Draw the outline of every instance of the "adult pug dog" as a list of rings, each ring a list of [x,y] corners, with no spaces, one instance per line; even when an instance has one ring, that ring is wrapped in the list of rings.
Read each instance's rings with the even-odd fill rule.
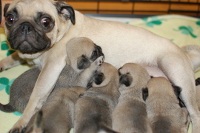
[[[67,56],[64,48],[67,41],[74,37],[79,37],[81,36],[89,38],[102,47],[105,55],[106,61],[118,68],[127,62],[131,62],[153,66],[161,69],[170,81],[182,88],[181,96],[189,112],[193,125],[193,132],[197,133],[200,132],[200,113],[197,106],[196,99],[195,89],[194,70],[197,70],[198,64],[189,58],[189,55],[184,52],[176,45],[167,39],[156,35],[144,29],[137,27],[117,22],[103,21],[87,17],[77,11],[74,11],[72,7],[67,4],[50,0],[14,0],[7,9],[5,7],[5,31],[8,36],[8,39],[11,47],[18,51],[0,62],[0,68],[3,70],[19,64],[25,60],[29,63],[34,63],[40,66],[42,70],[36,83],[32,94],[31,95],[30,100],[23,114],[17,123],[13,127],[10,131],[19,130],[25,127],[32,115],[41,108],[42,104],[46,99],[51,91],[61,71],[65,64],[65,60]],[[199,63],[200,59],[196,61]]]

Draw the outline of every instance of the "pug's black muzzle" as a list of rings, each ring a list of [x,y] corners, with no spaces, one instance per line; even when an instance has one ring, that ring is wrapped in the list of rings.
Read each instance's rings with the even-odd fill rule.
[[[34,27],[31,23],[27,22],[24,22],[19,25],[20,26],[14,27],[14,28],[10,30],[10,35],[8,36],[8,40],[12,49],[18,50],[23,53],[35,53],[43,51],[49,48],[51,43],[51,41],[46,35],[43,31],[36,28],[34,28]]]

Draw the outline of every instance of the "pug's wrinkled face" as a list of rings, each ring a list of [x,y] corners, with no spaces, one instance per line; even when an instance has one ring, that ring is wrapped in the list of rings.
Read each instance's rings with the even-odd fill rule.
[[[18,50],[22,53],[31,54],[37,53],[48,49],[55,43],[61,39],[64,34],[68,29],[71,24],[75,24],[75,18],[74,11],[72,7],[63,2],[55,2],[52,0],[15,0],[10,5],[6,5],[4,9],[5,25],[5,31],[8,37],[8,40],[12,49]]]

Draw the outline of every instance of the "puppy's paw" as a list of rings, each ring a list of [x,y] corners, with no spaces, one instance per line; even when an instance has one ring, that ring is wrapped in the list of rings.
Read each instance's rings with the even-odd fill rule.
[[[101,56],[99,57],[93,62],[92,63],[89,68],[88,70],[93,73],[94,72],[99,69],[99,68],[103,62],[104,58],[105,57]]]
[[[104,58],[105,57],[102,56],[98,57],[95,61],[96,65],[99,66],[103,63],[104,59]]]

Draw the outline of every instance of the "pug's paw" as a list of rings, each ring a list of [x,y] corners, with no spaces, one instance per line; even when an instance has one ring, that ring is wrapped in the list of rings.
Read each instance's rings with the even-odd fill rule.
[[[23,128],[15,128],[13,129],[12,129],[8,132],[11,133],[21,133]]]
[[[23,133],[26,126],[27,126],[27,122],[26,121],[22,121],[24,120],[22,119],[18,121],[12,128],[9,132],[10,133]]]
[[[0,62],[0,71],[1,73],[4,69],[3,63],[2,65]]]

